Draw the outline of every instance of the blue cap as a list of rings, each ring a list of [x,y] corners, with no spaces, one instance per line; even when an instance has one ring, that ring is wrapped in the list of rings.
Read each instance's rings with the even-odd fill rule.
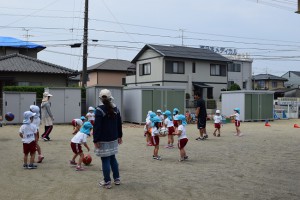
[[[172,119],[172,115],[171,111],[167,110],[164,112],[164,116],[165,114],[171,121]]]
[[[90,129],[94,127],[93,126],[90,122],[85,122],[81,128],[80,131],[81,132],[85,134],[90,135]]]
[[[80,117],[80,119],[83,121],[87,119],[83,116]]]
[[[181,114],[176,116],[175,115],[174,120],[178,120],[182,121],[182,125],[186,125],[187,124],[186,121],[186,117],[183,115]]]
[[[240,108],[234,108],[234,111],[238,112],[239,114],[240,112]]]
[[[152,118],[156,116],[156,113],[152,112],[149,114],[150,118]]]
[[[179,109],[178,108],[174,108],[173,110],[173,114],[176,114],[179,113]],[[176,113],[176,112],[177,112],[178,113]]]
[[[155,123],[160,122],[162,122],[160,117],[156,116],[150,119],[152,123],[152,127],[153,127]]]

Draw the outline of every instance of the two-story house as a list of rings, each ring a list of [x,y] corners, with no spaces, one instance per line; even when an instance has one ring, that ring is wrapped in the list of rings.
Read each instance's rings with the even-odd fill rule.
[[[221,89],[226,88],[228,79],[227,72],[228,63],[230,63],[230,60],[217,53],[207,49],[195,48],[180,46],[173,46],[151,45],[149,44],[144,46],[131,62],[136,64],[136,74],[131,76],[126,76],[126,83],[129,87],[134,85],[143,86],[184,86],[186,89],[186,93],[193,95],[194,91],[200,91],[204,99],[219,99]]]
[[[284,86],[284,82],[288,80],[287,79],[273,75],[269,74],[260,74],[252,76],[253,83],[254,85],[254,89],[257,90],[273,90],[278,89],[285,88]]]
[[[289,71],[280,77],[284,78],[288,80],[284,83],[285,87],[292,88],[296,88],[300,89],[300,71]]]

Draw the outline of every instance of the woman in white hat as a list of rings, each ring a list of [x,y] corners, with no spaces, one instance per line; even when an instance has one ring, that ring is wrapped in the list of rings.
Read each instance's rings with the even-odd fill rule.
[[[45,131],[42,135],[42,137],[44,140],[45,141],[49,141],[50,139],[50,137],[49,136],[53,128],[53,123],[54,119],[53,115],[51,111],[49,100],[52,95],[48,92],[44,92],[42,101],[41,108],[42,121],[45,127]]]
[[[112,170],[113,174],[114,184],[116,185],[120,185],[120,180],[119,169],[117,160],[115,156],[118,152],[118,145],[122,143],[122,123],[121,116],[119,110],[113,102],[112,103],[113,98],[110,91],[106,89],[100,91],[99,97],[102,103],[95,109],[95,122],[93,130],[93,140],[95,147],[95,154],[101,158],[104,180],[99,182],[99,186],[109,189],[111,188],[111,184],[110,171]]]

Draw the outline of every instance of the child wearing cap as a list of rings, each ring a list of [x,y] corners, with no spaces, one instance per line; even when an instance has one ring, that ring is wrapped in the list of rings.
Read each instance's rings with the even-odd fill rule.
[[[240,109],[238,108],[234,108],[234,114],[230,115],[230,117],[233,117],[235,121],[236,132],[237,133],[233,135],[237,136],[242,136],[242,134],[239,127],[240,127]]]
[[[164,118],[165,116],[164,123],[165,126],[168,130],[168,145],[164,148],[174,148],[174,137],[173,133],[175,132],[174,123],[173,125],[172,115],[170,111],[168,110],[167,109],[164,113]]]
[[[173,123],[175,128],[179,127],[178,126],[177,120],[175,120],[175,118],[179,113],[179,109],[178,108],[174,108],[173,111]]]
[[[32,123],[35,113],[34,113],[30,111],[26,111],[23,115],[24,116],[23,123],[19,130],[19,135],[22,139],[23,145],[23,150],[24,156],[23,160],[24,160],[23,168],[26,169],[36,169],[38,165],[34,165],[35,154],[36,150],[37,130],[37,129],[36,125]],[[30,154],[29,165],[28,162],[28,154]]]
[[[152,126],[151,137],[151,143],[153,147],[154,145],[153,158],[153,159],[157,160],[161,160],[161,158],[158,154],[159,148],[159,136],[162,136],[158,133],[160,132],[159,128],[160,130],[159,123],[161,123],[162,122],[160,118],[157,116],[154,117],[150,119],[152,123],[151,126]]]
[[[38,106],[34,105],[30,105],[30,111],[36,114],[33,117],[33,121],[31,122],[35,125],[36,125],[37,130],[36,149],[38,153],[38,159],[37,163],[41,163],[43,161],[44,157],[42,154],[40,145],[38,144],[39,136],[39,132],[40,120],[41,122],[40,117],[40,110]]]
[[[186,129],[185,127],[187,123],[186,120],[185,116],[181,114],[182,115],[178,115],[175,117],[175,121],[176,119],[178,123],[178,129],[173,134],[178,136],[178,147],[180,151],[180,157],[179,161],[183,161],[188,159],[188,157],[184,148],[186,145],[188,141],[188,139],[186,133]]]
[[[214,120],[214,125],[215,129],[213,135],[218,137],[220,137],[220,131],[222,119],[222,117],[220,113],[220,110],[216,110],[216,113],[213,118]],[[218,130],[218,134],[216,136],[216,133]]]
[[[85,119],[85,117],[82,118],[81,116],[81,119],[73,119],[72,122],[73,130],[72,134],[75,135],[80,129],[83,124],[84,121],[83,118]]]
[[[95,112],[95,108],[90,106],[88,109],[88,113],[86,115],[87,120],[93,125],[94,125],[95,115],[94,110]]]
[[[92,124],[89,122],[85,122],[78,133],[71,139],[71,148],[74,154],[74,155],[71,161],[70,159],[70,164],[73,165],[77,165],[76,167],[76,171],[83,171],[84,169],[82,166],[82,161],[84,156],[81,145],[82,144],[86,147],[89,152],[91,150],[87,144],[87,137],[91,135],[90,134],[93,128]],[[80,156],[77,164],[75,161],[75,160],[78,155]]]
[[[150,111],[149,110],[146,118],[146,122],[144,130],[145,131],[144,134],[146,138],[147,147],[148,146],[152,146],[151,139],[152,126],[150,125],[152,125],[151,118],[155,117],[157,115],[154,112]]]

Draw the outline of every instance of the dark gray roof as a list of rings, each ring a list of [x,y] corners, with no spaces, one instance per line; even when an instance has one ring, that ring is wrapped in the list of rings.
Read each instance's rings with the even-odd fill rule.
[[[252,76],[252,80],[275,80],[288,81],[287,79],[273,75],[269,74],[260,74]]]
[[[91,66],[87,68],[87,71],[104,70],[121,71],[128,71],[126,70],[130,67],[134,67],[135,65],[129,61],[125,60],[115,59],[109,59],[102,62]]]
[[[300,71],[290,71],[290,72],[296,74],[294,75],[300,76]]]
[[[0,72],[24,72],[41,73],[62,74],[72,74],[76,71],[57,65],[53,64],[34,58],[19,54],[11,54],[4,56],[0,57]]]
[[[135,63],[139,58],[146,50],[151,49],[155,51],[161,55],[161,56],[168,57],[178,58],[189,59],[201,60],[214,61],[230,62],[230,60],[226,58],[219,54],[207,49],[197,48],[188,47],[182,46],[168,46],[156,45],[148,44],[143,47],[143,48],[135,57],[135,58],[130,62]]]

